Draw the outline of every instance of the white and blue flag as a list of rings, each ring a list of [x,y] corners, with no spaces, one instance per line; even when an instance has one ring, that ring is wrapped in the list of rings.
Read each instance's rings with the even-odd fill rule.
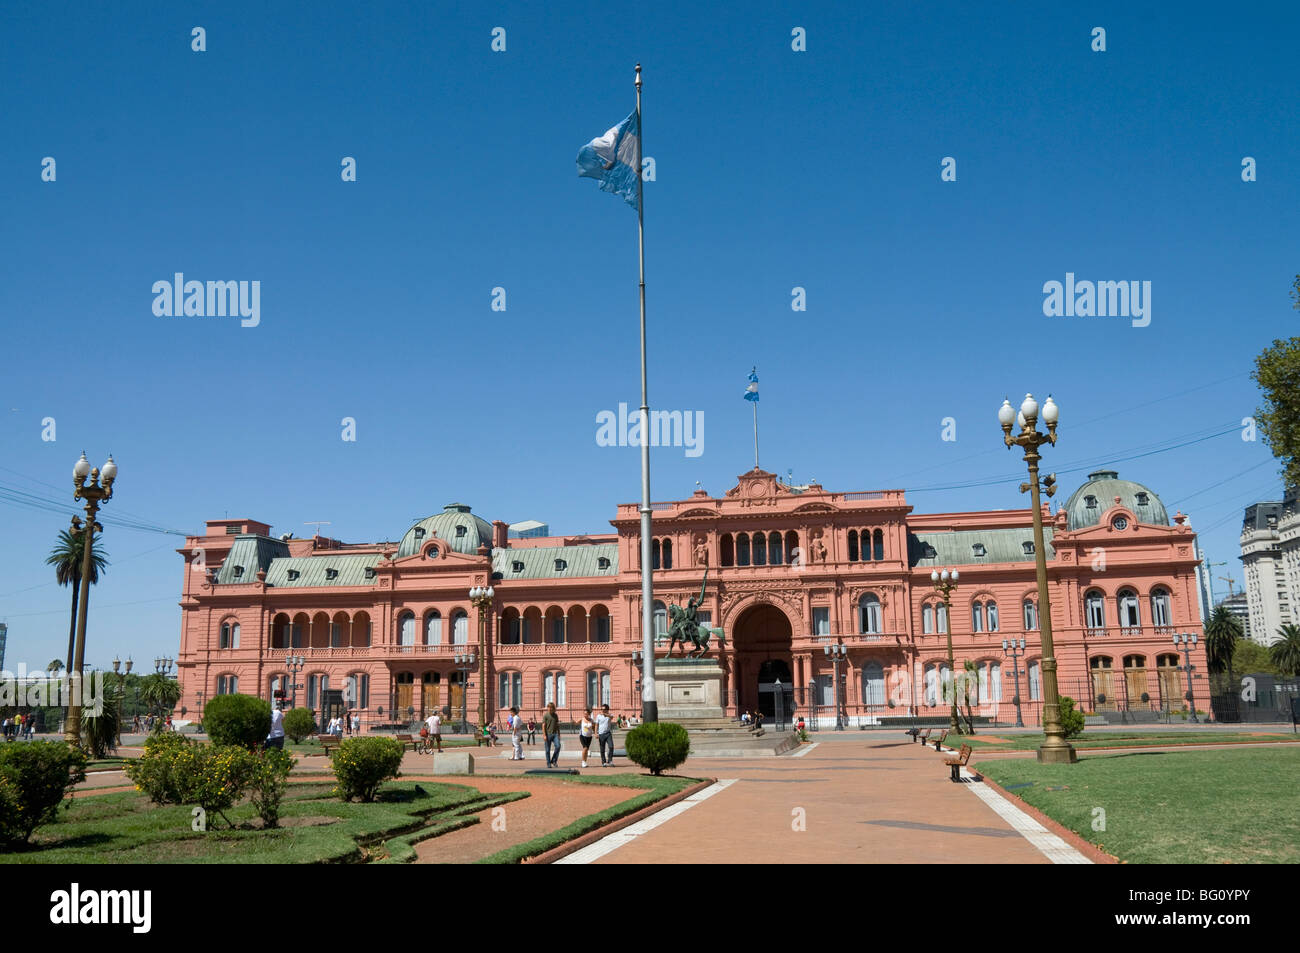
[[[746,400],[755,402],[759,401],[758,378],[756,374],[756,366],[748,377],[749,383],[744,394]]]
[[[622,122],[580,149],[577,159],[579,177],[589,177],[599,180],[601,190],[620,195],[634,208],[638,208],[639,196],[638,189],[639,179],[640,141],[639,118],[635,111]]]

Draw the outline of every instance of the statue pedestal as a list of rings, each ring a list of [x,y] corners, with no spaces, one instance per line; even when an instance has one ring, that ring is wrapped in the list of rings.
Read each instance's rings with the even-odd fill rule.
[[[724,714],[722,687],[723,668],[717,659],[663,658],[655,661],[656,696],[659,721],[675,721],[683,719],[722,718]]]

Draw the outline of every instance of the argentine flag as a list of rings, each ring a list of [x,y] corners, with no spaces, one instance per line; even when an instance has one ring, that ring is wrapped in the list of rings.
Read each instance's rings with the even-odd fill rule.
[[[758,380],[755,367],[748,377],[749,383],[744,394],[746,400],[755,402],[759,401]]]
[[[639,197],[638,193],[640,148],[639,117],[635,111],[622,122],[580,149],[577,159],[579,177],[589,177],[600,180],[600,189],[623,196],[626,202],[634,208],[638,208]]]

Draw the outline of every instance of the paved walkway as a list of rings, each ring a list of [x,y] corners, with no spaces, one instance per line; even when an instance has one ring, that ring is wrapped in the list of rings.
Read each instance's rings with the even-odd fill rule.
[[[796,863],[1050,863],[1047,857],[965,784],[952,784],[942,754],[902,740],[878,736],[860,739],[837,739],[821,743],[801,757],[746,760],[690,760],[688,773],[734,781],[665,822],[625,841],[593,862],[610,863]]]

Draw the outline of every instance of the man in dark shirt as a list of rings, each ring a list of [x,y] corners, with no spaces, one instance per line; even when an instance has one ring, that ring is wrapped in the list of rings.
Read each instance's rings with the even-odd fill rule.
[[[559,721],[554,702],[548,704],[546,712],[543,717],[543,731],[545,738],[545,752],[548,767],[558,767],[558,759],[560,751]],[[552,754],[552,744],[555,748]]]

